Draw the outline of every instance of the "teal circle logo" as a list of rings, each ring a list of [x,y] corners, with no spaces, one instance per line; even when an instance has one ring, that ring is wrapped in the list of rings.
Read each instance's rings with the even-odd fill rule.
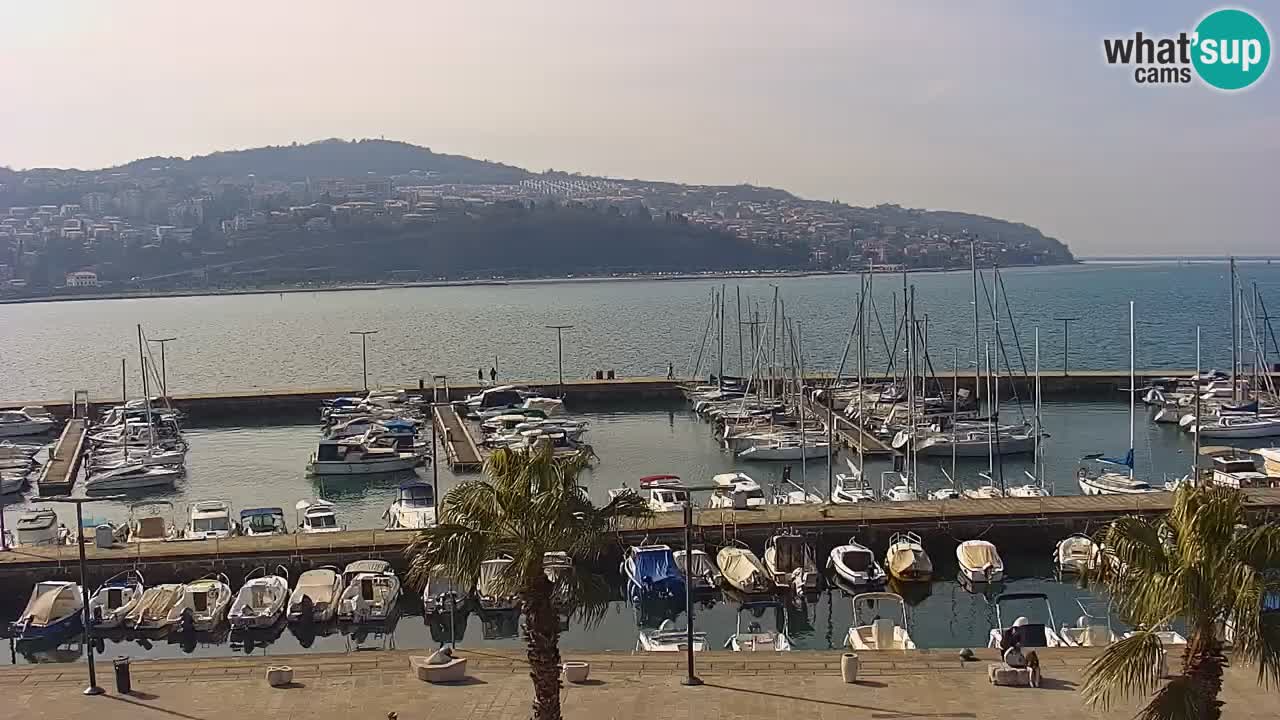
[[[1250,13],[1236,9],[1221,9],[1208,14],[1196,27],[1192,62],[1200,78],[1210,86],[1229,91],[1247,88],[1263,76],[1270,58],[1270,38],[1264,25]]]

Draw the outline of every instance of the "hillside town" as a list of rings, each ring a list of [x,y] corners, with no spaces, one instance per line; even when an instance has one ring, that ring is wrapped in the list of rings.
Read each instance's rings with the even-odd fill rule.
[[[447,231],[451,222],[482,222],[511,208],[570,207],[630,218],[672,220],[712,230],[756,247],[783,248],[809,259],[803,270],[932,269],[969,265],[971,245],[982,265],[1052,264],[1073,261],[1065,246],[1028,227],[975,216],[930,212],[883,205],[871,208],[805,200],[779,190],[749,186],[706,186],[595,178],[556,172],[503,174],[500,182],[455,182],[450,174],[428,169],[396,173],[344,172],[342,176],[283,178],[255,174],[193,176],[160,158],[102,171],[40,170],[0,175],[0,292],[11,295],[146,289],[163,273],[149,274],[157,268],[179,267],[188,277],[204,278],[204,269],[231,262],[253,266],[253,260],[269,260],[275,237],[296,238],[301,247],[338,243],[374,230],[427,234]],[[985,232],[990,223],[1006,227],[1006,231]],[[166,265],[147,262],[152,257],[170,258]]]

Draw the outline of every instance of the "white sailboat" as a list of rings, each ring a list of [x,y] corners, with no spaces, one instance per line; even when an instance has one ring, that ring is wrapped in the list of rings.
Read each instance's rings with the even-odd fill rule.
[[[1148,483],[1134,478],[1134,442],[1136,407],[1135,372],[1135,326],[1134,301],[1129,302],[1130,336],[1130,382],[1128,390],[1130,411],[1129,416],[1129,449],[1123,461],[1094,454],[1083,459],[1096,461],[1105,465],[1128,467],[1127,474],[1106,470],[1099,472],[1092,471],[1086,467],[1081,467],[1077,472],[1077,481],[1083,494],[1088,495],[1123,494],[1137,494],[1155,491]]]

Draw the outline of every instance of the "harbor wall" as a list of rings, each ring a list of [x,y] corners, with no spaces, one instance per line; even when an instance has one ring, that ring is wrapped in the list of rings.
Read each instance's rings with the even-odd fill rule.
[[[360,388],[330,387],[229,392],[175,395],[171,402],[196,422],[224,422],[249,416],[257,423],[277,417],[282,419],[317,418],[321,401],[344,395],[361,394]],[[519,383],[553,396],[563,396],[570,405],[581,408],[604,407],[666,403],[680,399],[680,381],[663,378],[621,378],[613,380],[582,380],[564,383],[529,381]],[[1041,386],[1044,398],[1051,400],[1121,400],[1129,383],[1128,373],[1117,371],[1074,371],[1066,375],[1058,371],[1041,373]],[[397,386],[431,399],[434,393],[439,399],[461,400],[484,386],[466,385],[432,388],[428,382],[420,379]],[[70,416],[72,391],[68,389],[67,398],[0,402],[0,408],[14,408],[26,405],[42,405],[61,417]],[[1001,377],[1001,398],[1030,397],[1035,377]],[[1157,378],[1191,375],[1193,371],[1144,370],[1136,373],[1137,387],[1142,387]],[[961,375],[958,385],[973,392],[976,384],[972,375]],[[816,386],[830,381],[829,375],[810,375],[807,382]],[[953,385],[952,374],[941,373],[935,376],[946,389]],[[119,403],[119,397],[91,398],[94,405]],[[882,376],[868,376],[869,381],[888,379]],[[980,395],[986,395],[984,387],[977,390]]]

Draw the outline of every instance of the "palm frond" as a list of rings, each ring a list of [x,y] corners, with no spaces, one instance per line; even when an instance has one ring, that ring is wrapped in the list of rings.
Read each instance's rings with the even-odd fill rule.
[[[1150,702],[1136,714],[1137,720],[1198,720],[1206,716],[1207,704],[1213,700],[1206,697],[1201,686],[1188,676],[1179,676],[1172,679],[1157,691]]]
[[[1273,523],[1239,530],[1232,539],[1229,554],[1239,558],[1257,569],[1280,568],[1280,525]]]
[[[409,559],[408,579],[411,587],[421,589],[432,574],[442,574],[456,579],[467,587],[474,586],[479,574],[480,563],[492,556],[492,536],[485,531],[471,526],[453,523],[442,523],[434,527],[420,531],[404,552]]]
[[[1087,703],[1105,709],[1110,708],[1119,697],[1150,694],[1157,686],[1160,680],[1162,644],[1159,636],[1152,631],[1139,630],[1129,637],[1120,640],[1106,647],[1086,668],[1082,690]]]
[[[1256,659],[1258,666],[1258,682],[1269,689],[1280,687],[1280,612],[1275,611],[1263,612],[1259,619],[1258,648]]]

